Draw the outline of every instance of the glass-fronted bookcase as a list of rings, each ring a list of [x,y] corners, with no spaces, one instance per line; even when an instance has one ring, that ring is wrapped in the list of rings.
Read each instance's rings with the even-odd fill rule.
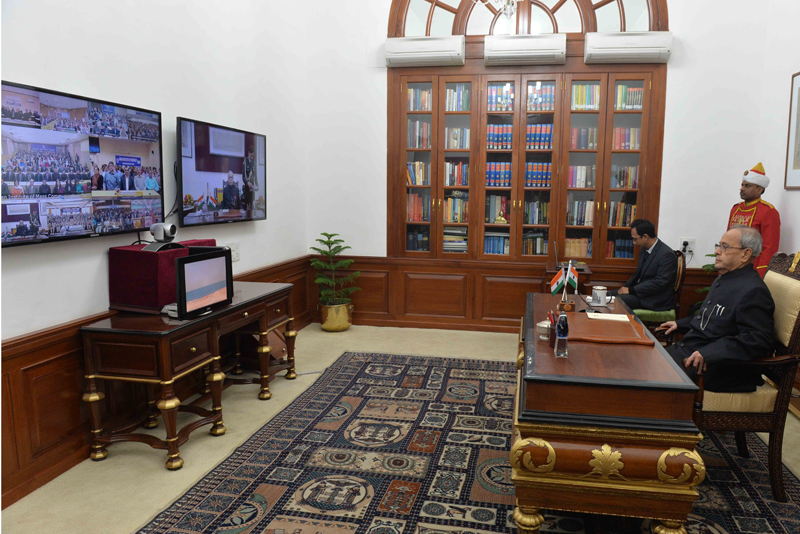
[[[398,256],[503,261],[548,262],[565,259],[632,266],[637,256],[630,238],[629,224],[636,217],[647,217],[646,199],[651,73],[555,73],[551,74],[504,74],[401,76],[400,134],[394,179],[403,184],[404,197],[389,201],[390,219],[403,229],[396,252]]]

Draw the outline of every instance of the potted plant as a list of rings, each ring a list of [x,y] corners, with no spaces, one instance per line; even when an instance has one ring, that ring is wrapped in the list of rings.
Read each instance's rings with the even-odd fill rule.
[[[343,251],[352,248],[343,245],[344,240],[338,238],[338,234],[332,234],[321,232],[325,239],[315,239],[325,248],[310,247],[323,258],[312,258],[311,263],[317,271],[315,282],[320,286],[319,297],[320,323],[323,330],[330,331],[344,331],[352,325],[352,313],[353,307],[350,296],[360,289],[351,285],[360,274],[359,270],[352,272],[347,271],[354,260],[350,259],[344,260],[338,258]]]

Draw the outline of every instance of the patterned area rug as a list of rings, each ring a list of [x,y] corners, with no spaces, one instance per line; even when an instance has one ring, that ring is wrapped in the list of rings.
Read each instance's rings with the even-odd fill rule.
[[[139,533],[310,534],[478,534],[516,531],[511,515],[515,501],[508,460],[516,370],[513,363],[346,352],[317,382]],[[794,503],[781,504],[772,500],[766,466],[766,446],[754,435],[750,435],[751,459],[738,458],[732,436],[711,435],[699,447],[711,459],[705,481],[687,526],[689,534],[760,533],[800,533],[800,495],[797,478],[786,470],[787,493]],[[648,534],[653,530],[649,520],[548,512],[541,532],[601,534],[629,533]]]

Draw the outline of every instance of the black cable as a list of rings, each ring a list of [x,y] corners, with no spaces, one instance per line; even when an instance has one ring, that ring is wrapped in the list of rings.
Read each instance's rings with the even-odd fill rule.
[[[178,183],[177,173],[178,163],[176,160],[173,167],[173,173],[175,178],[176,186],[176,195],[175,200],[173,206],[169,212],[164,216],[163,221],[166,222],[166,219],[177,211],[179,199],[180,192],[180,188],[178,188]]]
[[[137,234],[138,239],[131,244],[132,245],[134,245],[144,243],[152,243],[152,241],[146,241],[141,238],[141,235],[140,230]]]

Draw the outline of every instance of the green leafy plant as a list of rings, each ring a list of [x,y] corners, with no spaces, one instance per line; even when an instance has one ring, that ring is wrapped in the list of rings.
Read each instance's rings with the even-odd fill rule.
[[[360,271],[350,272],[346,271],[355,260],[349,259],[338,259],[341,253],[351,247],[343,245],[344,240],[338,238],[339,234],[333,234],[322,232],[321,234],[326,239],[315,239],[325,248],[312,247],[310,248],[323,258],[312,258],[311,262],[313,267],[318,271],[314,282],[320,286],[320,305],[330,306],[350,303],[352,294],[361,289],[351,285],[360,274]],[[337,277],[337,270],[340,274]]]

